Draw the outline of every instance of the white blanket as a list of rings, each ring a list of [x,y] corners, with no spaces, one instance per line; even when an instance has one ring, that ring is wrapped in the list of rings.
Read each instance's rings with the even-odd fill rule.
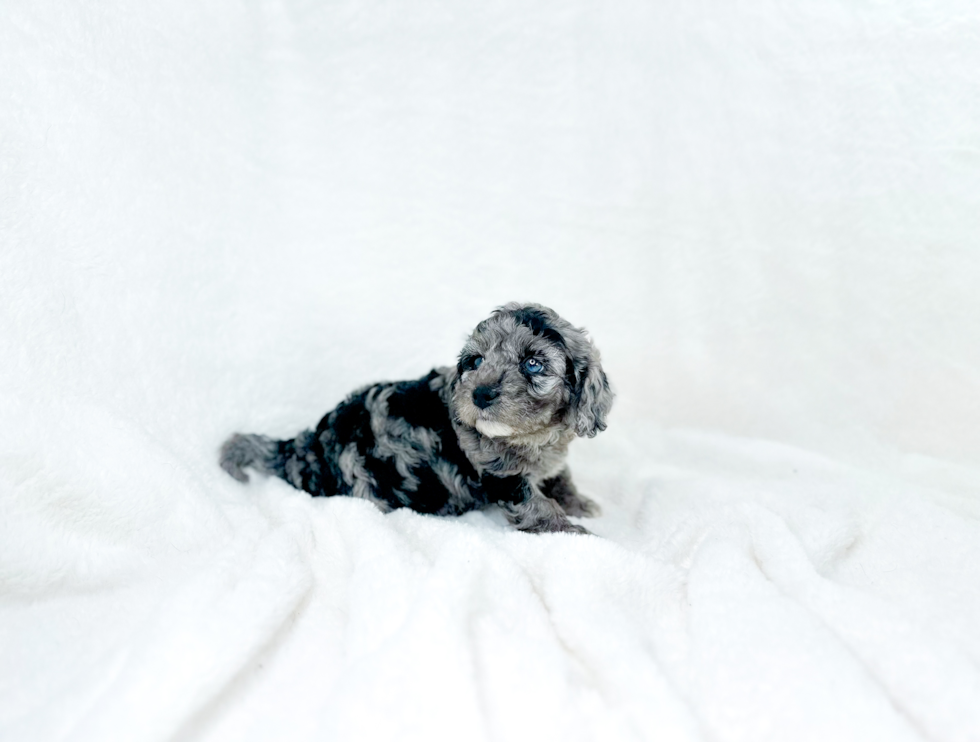
[[[24,432],[3,468],[3,738],[14,740],[491,739],[968,740],[980,730],[980,589],[980,508],[975,498],[870,472],[780,445],[641,427],[616,428],[579,451],[572,461],[583,488],[597,497],[606,512],[590,525],[598,536],[528,535],[510,531],[494,513],[445,519],[402,511],[385,516],[366,502],[343,498],[314,500],[273,479],[242,487],[219,472],[198,470],[136,428],[95,409],[63,408],[58,430]],[[129,462],[116,468],[105,449]]]

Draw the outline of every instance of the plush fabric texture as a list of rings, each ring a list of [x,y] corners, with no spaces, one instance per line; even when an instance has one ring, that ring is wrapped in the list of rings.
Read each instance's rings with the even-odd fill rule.
[[[121,2],[8,0],[0,18],[0,740],[61,740],[712,740],[976,740],[980,726],[980,189],[979,5],[974,1],[867,3],[815,0],[790,3],[506,2]],[[271,477],[238,484],[216,465],[219,445],[237,429],[288,439],[365,383],[414,378],[454,361],[469,332],[492,308],[510,300],[542,303],[590,329],[617,397],[606,431],[569,446],[576,486],[604,510],[587,524],[596,535],[515,533],[496,509],[453,518],[379,509],[355,498],[312,498]]]

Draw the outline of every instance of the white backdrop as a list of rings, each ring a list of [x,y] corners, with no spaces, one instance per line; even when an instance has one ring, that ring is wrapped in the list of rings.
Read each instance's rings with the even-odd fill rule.
[[[58,633],[25,605],[43,595],[57,601],[115,583],[145,583],[183,532],[203,564],[214,533],[173,511],[188,506],[204,522],[251,496],[215,470],[215,449],[232,429],[292,435],[365,381],[413,377],[453,360],[464,336],[490,309],[511,299],[543,302],[592,332],[618,395],[606,443],[579,443],[581,466],[594,492],[618,472],[632,472],[605,505],[612,519],[602,535],[671,548],[667,532],[644,530],[633,519],[651,466],[686,466],[674,435],[738,436],[797,446],[946,492],[964,513],[975,511],[980,457],[980,10],[974,0],[743,2],[279,2],[66,3],[6,0],[0,22],[0,394],[3,468],[9,626]],[[32,644],[19,655],[21,675],[37,673],[7,717],[40,740],[30,708],[45,709],[57,660]],[[923,585],[962,561],[974,532],[967,530],[955,553],[936,551]],[[728,728],[690,698],[714,698],[688,689],[694,735]],[[67,641],[96,676],[113,637],[99,645]],[[258,483],[261,498],[307,508],[274,483]],[[766,454],[733,467],[752,477],[780,457]],[[343,520],[350,503],[317,504],[314,512]],[[185,729],[189,712],[181,706],[162,735]],[[945,606],[980,619],[980,601]],[[99,716],[87,730],[124,729]],[[161,519],[174,527],[144,544]],[[231,669],[199,693],[217,693]],[[158,597],[111,604],[149,607]]]
[[[188,3],[136,10],[126,5],[9,3],[2,34],[4,338],[24,358],[4,371],[143,401],[145,363],[161,372],[164,397],[214,393],[217,381],[238,373],[273,385],[254,388],[257,413],[274,401],[291,403],[290,423],[312,402],[327,404],[366,379],[412,375],[451,360],[465,331],[494,306],[512,299],[546,302],[593,331],[621,396],[616,414],[827,446],[871,440],[967,462],[980,461],[980,162],[979,14],[971,0],[858,6],[814,1],[799,3],[621,3],[606,9],[591,3],[484,4],[474,10],[457,3]],[[225,417],[233,400],[225,398],[212,414]],[[114,296],[106,307],[92,307],[92,296]]]

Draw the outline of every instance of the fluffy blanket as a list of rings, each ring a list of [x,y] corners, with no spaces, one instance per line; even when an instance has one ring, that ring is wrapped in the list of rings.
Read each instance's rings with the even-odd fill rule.
[[[2,501],[3,738],[13,740],[485,739],[968,740],[980,729],[980,638],[980,508],[974,497],[863,470],[782,445],[635,426],[612,430],[572,460],[581,483],[605,508],[592,537],[516,534],[493,512],[446,519],[400,511],[384,516],[367,502],[343,498],[314,500],[273,479],[242,487],[220,473],[198,471],[138,428],[104,412],[82,406],[60,411],[58,430],[19,431],[18,441],[5,440]]]

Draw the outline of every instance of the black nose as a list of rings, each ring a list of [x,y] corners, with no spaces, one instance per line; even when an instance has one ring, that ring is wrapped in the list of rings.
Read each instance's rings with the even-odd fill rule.
[[[473,393],[473,400],[475,405],[481,409],[487,409],[500,394],[499,388],[484,385],[476,388]]]

